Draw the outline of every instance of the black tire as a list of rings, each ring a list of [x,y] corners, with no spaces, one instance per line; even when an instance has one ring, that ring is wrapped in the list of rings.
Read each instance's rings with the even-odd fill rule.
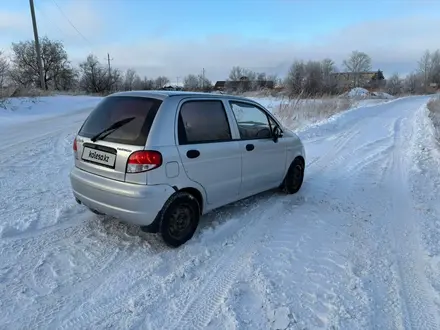
[[[178,247],[192,238],[197,228],[200,217],[200,206],[196,198],[188,192],[177,192],[171,196],[164,206],[161,212],[159,230],[165,243],[172,247]]]
[[[290,166],[282,185],[283,191],[288,194],[293,194],[297,193],[300,189],[302,185],[304,177],[304,161],[300,158],[296,158]]]

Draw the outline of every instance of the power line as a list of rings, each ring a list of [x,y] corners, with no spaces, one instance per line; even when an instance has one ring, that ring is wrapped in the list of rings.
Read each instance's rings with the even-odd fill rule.
[[[82,34],[70,20],[64,13],[62,9],[60,7],[55,0],[52,0],[53,2],[56,6],[60,12],[68,22],[82,38],[91,46],[92,46],[92,43]]]
[[[39,14],[40,14],[48,21],[50,20],[48,16],[46,16],[46,14],[36,6],[34,5],[35,8]],[[65,34],[65,30],[64,32],[56,23],[52,21],[53,24],[60,33],[61,34]]]

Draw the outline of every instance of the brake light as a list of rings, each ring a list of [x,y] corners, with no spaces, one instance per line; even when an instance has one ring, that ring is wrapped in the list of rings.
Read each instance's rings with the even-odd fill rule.
[[[126,173],[136,173],[148,171],[160,167],[162,164],[162,156],[160,152],[156,151],[136,151],[131,154],[128,159]]]
[[[76,159],[78,158],[77,155],[77,149],[78,151],[77,146],[77,142],[76,138],[74,138],[73,145],[73,147],[74,155]]]

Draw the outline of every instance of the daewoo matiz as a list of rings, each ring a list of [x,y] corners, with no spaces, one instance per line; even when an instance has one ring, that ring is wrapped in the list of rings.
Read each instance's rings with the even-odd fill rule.
[[[104,98],[90,114],[81,127],[73,143],[75,165],[70,175],[71,184],[76,201],[83,204],[96,213],[110,215],[123,221],[140,225],[144,231],[159,233],[167,244],[176,248],[190,239],[197,228],[200,216],[214,209],[279,186],[288,194],[297,193],[303,182],[305,163],[305,153],[303,145],[298,136],[284,127],[271,113],[258,103],[246,98],[219,94],[161,91],[133,91],[113,94]]]

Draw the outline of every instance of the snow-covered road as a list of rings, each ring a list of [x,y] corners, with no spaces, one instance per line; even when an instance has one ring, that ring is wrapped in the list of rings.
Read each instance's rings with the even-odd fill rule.
[[[440,155],[435,149],[431,125],[426,116],[427,97],[410,97],[375,106],[352,110],[322,125],[302,131],[309,163],[303,188],[297,195],[287,196],[277,192],[269,192],[223,208],[203,218],[199,231],[191,241],[177,250],[167,248],[156,236],[142,233],[136,228],[94,215],[75,203],[70,192],[68,174],[72,164],[71,144],[74,134],[89,110],[81,110],[0,128],[0,210],[0,329],[187,329],[440,329]]]

